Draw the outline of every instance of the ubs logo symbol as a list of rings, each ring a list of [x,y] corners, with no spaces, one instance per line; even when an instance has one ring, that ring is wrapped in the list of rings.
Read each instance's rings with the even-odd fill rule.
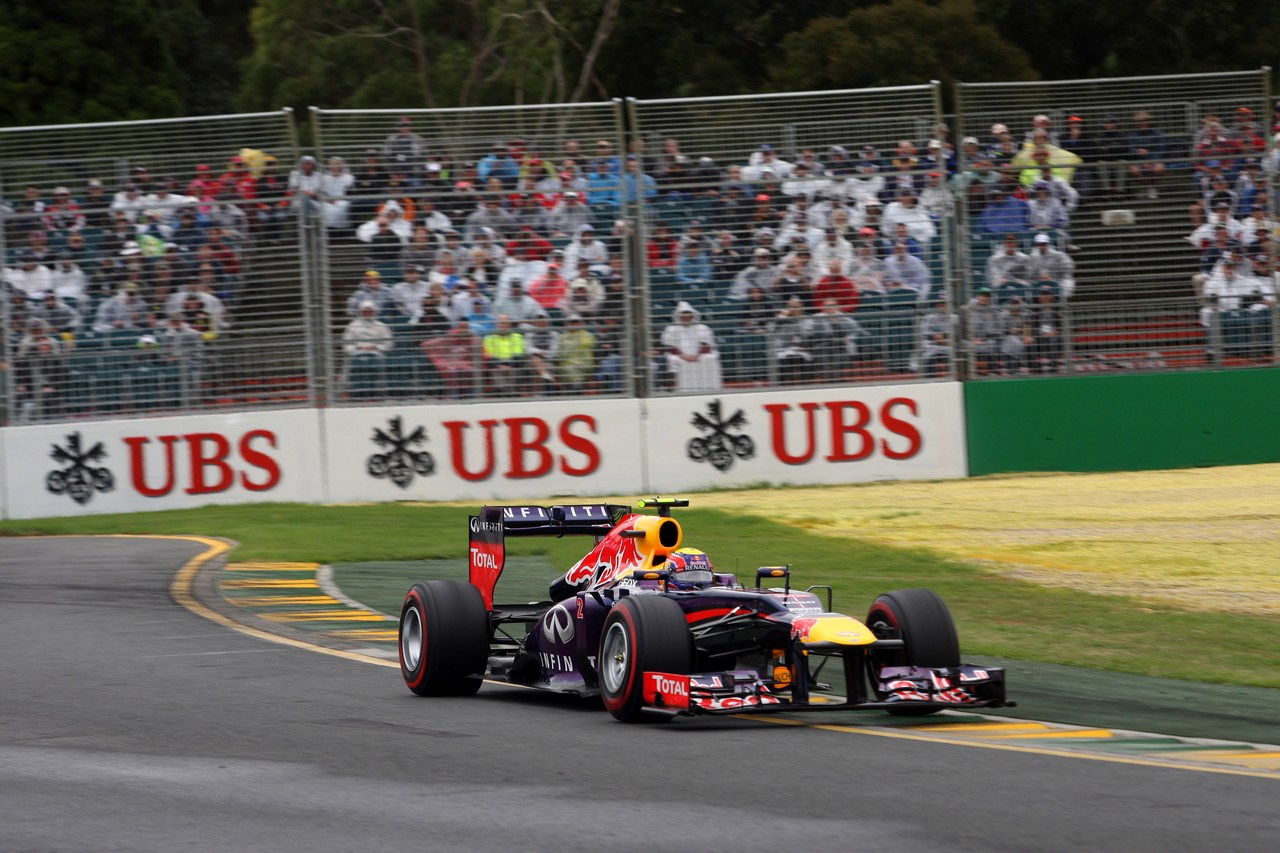
[[[732,467],[736,459],[746,460],[754,457],[755,447],[752,437],[745,434],[733,434],[749,423],[742,409],[724,418],[721,400],[716,399],[707,403],[707,415],[697,412],[693,414],[691,423],[698,431],[710,434],[697,436],[689,441],[686,448],[688,458],[696,462],[707,461],[720,472],[725,472]]]
[[[102,443],[98,442],[86,450],[83,446],[81,433],[77,431],[66,436],[66,446],[52,445],[51,458],[65,467],[51,471],[46,477],[46,489],[55,495],[68,494],[77,504],[84,505],[90,501],[95,492],[109,492],[115,488],[113,473],[105,467],[94,465],[108,455]]]
[[[542,621],[542,629],[544,637],[551,642],[561,644],[567,644],[572,641],[575,635],[575,630],[572,617],[566,608],[562,605],[556,605],[547,612]]]
[[[426,477],[434,473],[435,465],[433,456],[425,450],[413,450],[414,446],[424,443],[427,439],[425,427],[419,426],[406,435],[403,431],[403,422],[400,416],[389,418],[387,431],[375,426],[372,438],[373,443],[384,451],[370,456],[366,465],[368,473],[375,478],[388,478],[400,488],[407,488],[412,482],[415,475]]]

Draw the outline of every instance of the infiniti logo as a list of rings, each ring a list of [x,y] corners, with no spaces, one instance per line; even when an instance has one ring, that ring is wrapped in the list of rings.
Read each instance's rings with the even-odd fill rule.
[[[562,644],[566,644],[573,640],[575,633],[572,617],[566,608],[562,605],[556,605],[547,612],[542,621],[542,628],[544,636],[548,641]]]

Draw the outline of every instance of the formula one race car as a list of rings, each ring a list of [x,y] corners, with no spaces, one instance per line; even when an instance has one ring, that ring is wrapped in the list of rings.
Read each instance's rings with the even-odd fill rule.
[[[669,510],[689,504],[683,500],[639,500],[638,508],[657,508],[658,515],[637,514],[619,505],[493,506],[470,518],[469,581],[431,580],[415,584],[406,594],[399,622],[399,655],[402,674],[410,691],[423,696],[474,694],[484,679],[585,696],[599,695],[614,717],[627,722],[655,716],[876,708],[900,715],[923,715],[947,708],[1006,707],[1003,669],[961,664],[955,625],[944,602],[929,589],[903,589],[877,597],[864,622],[831,611],[831,587],[793,590],[788,566],[759,567],[753,588],[715,570],[703,552],[681,548],[682,529]],[[596,546],[551,585],[549,600],[530,604],[494,604],[494,591],[505,564],[505,537],[593,535]],[[841,698],[820,678],[831,661],[838,661],[846,684]],[[826,591],[826,607],[813,589]]]

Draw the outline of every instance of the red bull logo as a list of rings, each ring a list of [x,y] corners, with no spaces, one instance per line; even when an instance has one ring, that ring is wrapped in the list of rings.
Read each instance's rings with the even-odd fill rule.
[[[818,621],[818,619],[813,617],[801,617],[796,619],[792,622],[791,633],[792,640],[804,641],[808,640],[811,631]]]

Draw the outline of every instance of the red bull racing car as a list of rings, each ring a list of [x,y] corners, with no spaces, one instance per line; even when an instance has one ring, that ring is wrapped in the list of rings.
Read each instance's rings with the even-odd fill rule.
[[[656,508],[657,514],[641,514],[620,505],[492,506],[469,518],[469,580],[432,580],[414,584],[405,597],[399,623],[399,660],[406,686],[421,696],[474,694],[485,679],[601,699],[615,718],[627,722],[662,716],[843,709],[882,710],[901,715],[924,715],[948,708],[1006,707],[1003,669],[961,664],[956,630],[945,603],[929,589],[903,589],[878,596],[864,621],[831,611],[831,587],[792,588],[789,566],[766,566],[756,569],[753,587],[715,569],[706,554],[682,546],[682,530],[670,509],[688,505],[683,499],[639,500],[638,509]],[[495,604],[495,589],[504,567],[506,537],[593,536],[594,547],[551,585],[547,601],[529,604]],[[843,675],[843,695],[834,694],[830,672]]]

